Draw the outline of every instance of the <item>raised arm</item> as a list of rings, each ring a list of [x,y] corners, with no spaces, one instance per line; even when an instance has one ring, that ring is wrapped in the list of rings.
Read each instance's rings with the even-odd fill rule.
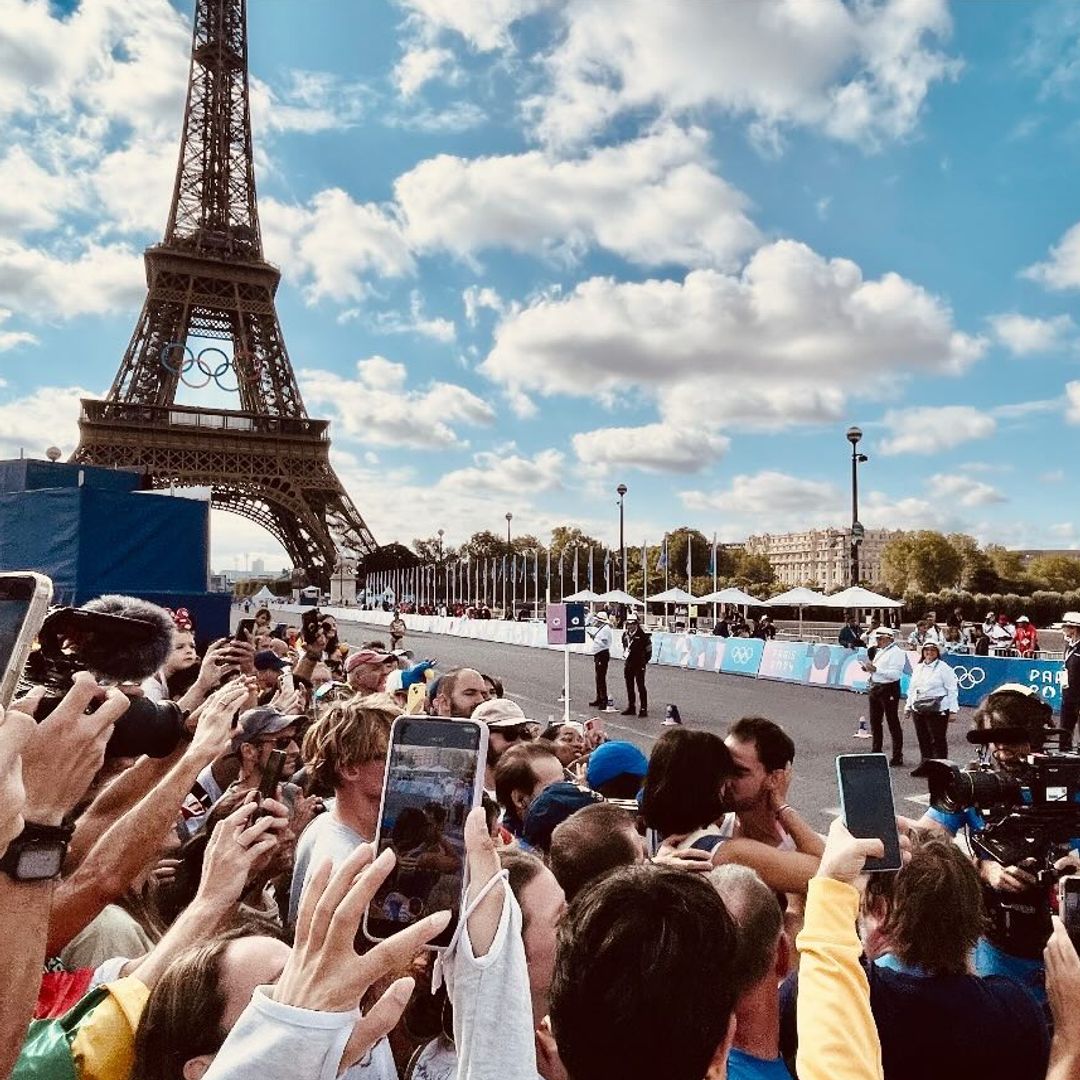
[[[742,838],[732,838],[720,844],[713,850],[713,865],[736,864],[746,866],[754,870],[771,889],[778,892],[806,893],[809,881],[818,870],[819,858],[801,852],[782,851],[759,841]]]

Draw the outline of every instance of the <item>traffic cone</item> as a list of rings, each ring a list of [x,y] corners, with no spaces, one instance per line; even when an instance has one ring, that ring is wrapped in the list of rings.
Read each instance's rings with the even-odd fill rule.
[[[665,711],[665,717],[662,726],[674,726],[682,724],[680,713],[677,705],[671,704],[667,704]]]
[[[609,712],[617,712],[613,698],[608,697],[606,706],[602,711]]]
[[[867,726],[866,716],[860,715],[857,728],[853,736],[854,738],[865,739],[871,738],[871,734]]]

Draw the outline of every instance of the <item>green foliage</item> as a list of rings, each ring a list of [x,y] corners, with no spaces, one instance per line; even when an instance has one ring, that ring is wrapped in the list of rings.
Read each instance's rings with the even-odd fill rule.
[[[1027,574],[1051,591],[1064,592],[1080,589],[1080,558],[1067,555],[1045,555],[1033,559],[1027,568]]]
[[[899,595],[910,589],[922,589],[928,592],[954,586],[960,578],[963,565],[963,556],[942,533],[927,530],[903,534],[888,543],[882,553],[882,574],[885,585],[893,593]]]

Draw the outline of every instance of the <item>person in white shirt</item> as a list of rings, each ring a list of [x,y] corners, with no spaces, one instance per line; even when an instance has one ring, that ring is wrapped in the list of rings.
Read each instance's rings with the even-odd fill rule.
[[[895,767],[903,767],[903,731],[899,717],[900,680],[905,666],[905,653],[895,643],[896,632],[892,628],[881,626],[874,631],[874,637],[877,648],[873,660],[862,661],[862,667],[870,676],[869,699],[872,742],[872,751],[879,754],[883,749],[883,720],[887,721],[891,735],[892,753],[890,764]]]
[[[956,676],[951,666],[942,659],[939,644],[928,641],[921,648],[921,660],[915,667],[908,689],[906,712],[913,720],[922,759],[932,758],[943,759],[948,757],[947,729],[950,716],[958,712],[958,686]]]
[[[595,686],[595,699],[589,703],[589,707],[607,710],[609,699],[606,679],[610,656],[612,636],[607,613],[602,611],[595,614],[593,624],[586,629],[591,639],[591,648],[594,664]]]

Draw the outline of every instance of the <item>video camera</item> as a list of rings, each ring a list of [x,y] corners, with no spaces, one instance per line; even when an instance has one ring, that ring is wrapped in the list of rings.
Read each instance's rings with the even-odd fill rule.
[[[39,721],[52,713],[72,686],[77,672],[90,671],[102,685],[140,682],[162,667],[172,649],[173,621],[164,609],[133,597],[106,595],[79,608],[65,607],[54,610],[43,622],[38,638],[40,648],[29,655],[20,686],[20,694],[42,684],[47,690],[35,713]],[[144,697],[131,697],[128,708],[116,723],[105,751],[108,757],[148,756],[160,758],[171,754],[184,735],[185,714],[173,701],[154,702]]]

